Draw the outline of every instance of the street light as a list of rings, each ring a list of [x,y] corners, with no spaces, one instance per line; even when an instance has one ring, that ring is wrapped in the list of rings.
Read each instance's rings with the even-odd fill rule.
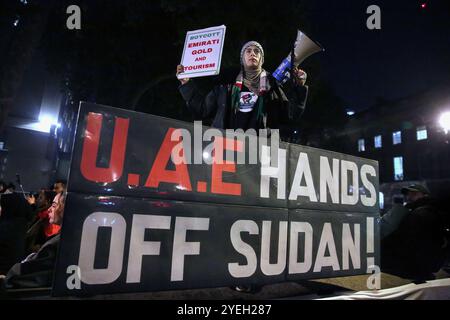
[[[39,121],[36,125],[37,129],[41,131],[49,132],[52,125],[55,125],[57,129],[58,128],[60,127],[60,123],[58,123],[57,119],[49,115],[43,114],[39,116]]]
[[[442,113],[439,119],[439,123],[442,128],[443,128],[445,133],[447,134],[450,130],[450,111],[449,111]]]

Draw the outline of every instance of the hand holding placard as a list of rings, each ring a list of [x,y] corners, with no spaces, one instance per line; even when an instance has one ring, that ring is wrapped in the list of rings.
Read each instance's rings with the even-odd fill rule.
[[[180,66],[184,67],[180,73],[177,66],[177,75],[178,79],[183,79],[206,76],[215,75],[219,74],[226,27],[224,25],[205,29],[189,31],[187,33]]]
[[[178,65],[176,71],[176,76],[178,77],[179,74],[184,72],[184,66],[182,65]],[[191,79],[187,78],[179,78],[180,81],[183,86],[185,84]]]

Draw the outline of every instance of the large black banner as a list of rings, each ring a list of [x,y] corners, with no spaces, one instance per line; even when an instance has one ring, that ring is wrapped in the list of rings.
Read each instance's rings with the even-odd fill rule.
[[[219,130],[140,113],[82,102],[80,108],[69,179],[68,192],[54,285],[54,295],[69,294],[151,291],[224,286],[247,283],[262,284],[281,281],[365,274],[369,265],[378,264],[378,162],[328,151],[284,143],[277,144],[269,138],[265,140],[250,134],[232,137]]]

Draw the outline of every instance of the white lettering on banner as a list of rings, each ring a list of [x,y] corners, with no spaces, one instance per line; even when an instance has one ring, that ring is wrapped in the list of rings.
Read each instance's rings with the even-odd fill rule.
[[[370,193],[370,197],[366,196],[365,194],[361,196],[361,201],[364,206],[366,206],[370,207],[375,205],[377,200],[377,194],[374,186],[367,178],[367,174],[369,174],[373,177],[377,176],[376,175],[375,167],[367,165],[363,165],[361,168],[361,179],[364,186]]]
[[[194,150],[191,150],[192,138],[189,131],[185,129],[175,129],[171,134],[170,141],[177,141],[176,145],[172,147],[171,160],[175,165],[192,163],[192,155],[195,164],[256,164],[260,163],[260,189],[259,196],[266,199],[271,197],[270,191],[274,186],[272,178],[276,180],[276,198],[280,200],[286,199],[287,187],[288,154],[286,149],[279,148],[278,139],[273,139],[275,134],[271,135],[270,147],[267,143],[267,131],[259,130],[259,136],[253,128],[246,131],[228,129],[224,138],[222,132],[218,129],[212,128],[202,131],[201,122],[195,121],[194,126],[194,136],[193,140]],[[377,172],[375,166],[319,155],[314,153],[300,152],[298,156],[292,183],[289,192],[289,200],[297,201],[299,197],[307,198],[309,202],[319,202],[323,204],[329,204],[374,207],[377,203],[377,193],[374,183],[377,179]],[[203,150],[203,142],[212,142],[207,144]],[[289,163],[295,159],[289,156]],[[226,160],[222,159],[226,150]]]
[[[312,177],[311,171],[308,158],[308,154],[301,152],[299,156],[295,173],[291,188],[290,194],[289,196],[289,200],[297,200],[298,196],[308,196],[311,202],[317,202],[317,198]],[[304,175],[306,186],[302,186],[301,182]]]
[[[360,224],[354,224],[354,237],[352,237],[349,223],[344,223],[342,233],[342,250],[343,254],[342,261],[342,270],[350,270],[349,263],[349,256],[351,257],[353,264],[354,269],[361,269],[360,250]]]
[[[326,267],[331,267],[333,271],[350,270],[350,260],[354,269],[361,269],[361,247],[360,224],[354,223],[354,237],[352,237],[350,223],[342,223],[342,244],[340,256],[337,252],[331,223],[324,223],[317,250],[313,245],[314,233],[312,225],[307,222],[290,221],[290,235],[288,240],[287,233],[288,221],[279,221],[278,259],[276,264],[269,264],[270,246],[270,221],[263,221],[263,231],[261,237],[261,247],[260,266],[262,273],[268,276],[278,275],[285,271],[286,263],[281,263],[282,258],[286,259],[287,246],[289,245],[288,268],[289,274],[302,274],[310,272],[314,261],[314,268],[312,272],[319,273]],[[256,252],[252,246],[242,240],[240,235],[243,231],[253,235],[259,235],[259,226],[254,220],[238,220],[231,226],[230,239],[235,250],[247,258],[247,264],[243,265],[234,262],[228,264],[229,274],[236,278],[245,278],[254,275],[258,267],[258,260]],[[339,257],[342,258],[342,270],[339,261]],[[299,257],[299,253],[303,258]]]
[[[81,282],[88,284],[107,284],[116,281],[122,272],[126,231],[126,222],[121,214],[110,212],[94,212],[86,218],[83,224],[79,258],[79,266],[81,273]],[[160,256],[160,241],[144,241],[145,230],[152,229],[170,230],[171,216],[147,215],[133,215],[133,221],[131,231],[130,248],[126,283],[137,283],[141,282],[142,264],[142,256],[147,255]],[[209,218],[176,217],[174,237],[172,252],[172,262],[171,281],[183,281],[185,255],[200,255],[200,242],[186,242],[186,234],[188,230],[209,231]],[[98,230],[101,226],[111,228],[110,248],[107,268],[94,268]]]
[[[184,255],[200,255],[200,242],[186,242],[186,236],[187,230],[191,230],[208,231],[209,227],[209,218],[197,218],[181,217],[177,217],[175,227],[173,247],[172,264],[171,281],[183,281],[184,265]]]
[[[259,228],[256,222],[249,220],[237,220],[232,226],[230,232],[230,236],[231,242],[235,250],[239,253],[245,256],[247,260],[247,264],[241,265],[238,263],[229,263],[228,268],[230,275],[236,278],[243,278],[252,276],[255,272],[257,268],[257,257],[255,252],[253,248],[242,240],[240,235],[243,231],[253,235],[259,234]]]
[[[321,203],[328,203],[348,205],[357,205],[360,199],[363,206],[372,207],[376,205],[377,199],[377,193],[374,185],[368,178],[368,176],[377,177],[375,167],[365,164],[361,166],[360,170],[355,162],[320,156],[319,173],[318,177],[313,177],[310,165],[310,160],[307,153],[301,152],[299,155],[288,199],[296,201],[300,197],[306,197],[311,202],[318,202],[315,186],[319,185],[320,188],[319,197]],[[263,145],[261,149],[260,190],[260,198],[270,198],[270,178],[276,179],[277,183],[277,199],[286,199],[286,180],[287,154],[285,149],[278,149],[277,166],[272,166],[271,147]],[[359,182],[359,174],[364,189],[360,193]],[[330,194],[331,201],[328,200],[328,194]],[[333,164],[330,166],[330,159]]]
[[[354,205],[358,203],[359,189],[358,169],[356,163],[348,161],[342,160],[341,163],[341,198],[342,204]],[[352,171],[352,183],[350,186],[348,179],[348,171]],[[348,193],[351,191],[351,194]]]
[[[320,202],[325,203],[327,202],[327,186],[329,190],[331,197],[333,203],[338,204],[339,202],[339,159],[332,159],[333,165],[333,170],[331,171],[327,156],[325,157],[321,156],[320,159]]]
[[[340,270],[339,263],[337,255],[335,243],[332,230],[331,223],[325,223],[323,227],[318,249],[315,263],[314,268],[314,272],[321,272],[323,267],[332,267],[334,272]],[[329,256],[325,256],[326,251],[327,247],[329,252]]]
[[[309,271],[312,265],[313,241],[313,229],[310,223],[304,222],[291,222],[290,241],[289,268],[289,274],[298,274],[305,273]],[[304,244],[302,252],[304,253],[304,257],[303,262],[298,262],[298,245],[299,241],[298,238],[300,233],[304,233]]]
[[[273,264],[270,263],[271,239],[271,221],[263,221],[262,231],[261,252],[261,270],[264,274],[268,276],[281,274],[284,270],[286,266],[287,242],[287,237],[288,221],[281,221],[279,224],[278,253],[277,263]]]
[[[271,151],[271,148],[267,146],[262,146],[261,153],[261,172],[260,195],[263,198],[269,198],[270,183],[270,179],[273,178],[277,180],[277,199],[286,199],[286,149],[278,149],[278,166],[271,166],[271,159],[270,155]]]
[[[333,271],[361,269],[361,228],[361,223],[340,223],[342,232],[338,233],[342,244],[337,252],[335,236],[339,225],[328,222],[316,226],[322,230],[315,230],[310,223],[301,221],[278,221],[275,226],[270,220],[257,221],[251,220],[237,220],[231,226],[229,234],[231,244],[235,251],[246,259],[245,263],[227,260],[229,274],[235,278],[248,278],[254,276],[258,268],[264,276],[276,276],[282,274],[287,266],[289,274],[319,273],[330,267]],[[187,255],[201,255],[201,242],[186,241],[188,231],[208,231],[210,227],[210,218],[192,217],[174,217],[158,215],[133,214],[127,264],[123,264],[126,244],[127,224],[121,214],[112,212],[94,212],[85,219],[83,225],[79,257],[79,273],[83,283],[93,285],[109,284],[118,280],[122,273],[122,265],[126,267],[126,283],[142,283],[143,256],[161,256],[161,241],[145,241],[145,230],[168,230],[173,236],[170,280],[166,282],[184,281],[185,261]],[[110,244],[101,244],[109,247],[108,263],[106,268],[94,268],[98,236],[98,230],[101,226],[111,228]],[[253,246],[242,239],[243,232],[249,234],[259,243],[257,252]],[[367,218],[367,233],[373,233],[373,218]],[[272,228],[278,228],[278,239],[272,239]],[[277,261],[270,261],[271,253],[276,253]],[[367,253],[373,250],[373,245],[368,245]],[[314,232],[320,232],[320,238],[315,236]],[[314,245],[315,238],[321,239]],[[171,229],[172,219],[176,221]],[[194,269],[190,269],[191,276]]]
[[[78,265],[81,271],[81,281],[87,284],[106,284],[114,282],[121,275],[124,250],[126,229],[126,221],[119,213],[109,212],[94,212],[86,218],[83,224]],[[94,264],[98,230],[101,226],[111,228],[111,238],[109,255],[108,260],[108,268],[95,269]]]
[[[367,253],[374,253],[374,245],[375,247],[374,240],[374,236],[375,232],[374,227],[374,218],[372,217],[368,217],[366,218],[367,228],[366,226],[367,231],[366,232],[367,236],[366,249]]]
[[[142,257],[145,255],[160,255],[160,251],[161,241],[145,241],[145,231],[148,229],[157,229],[170,230],[170,224],[171,218],[170,216],[148,215],[141,215],[135,214],[133,216],[132,229],[130,243],[130,250],[128,262],[127,278],[126,283],[139,283],[141,279],[142,261]]]

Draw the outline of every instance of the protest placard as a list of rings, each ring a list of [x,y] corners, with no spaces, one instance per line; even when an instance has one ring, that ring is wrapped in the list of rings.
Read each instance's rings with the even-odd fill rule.
[[[225,25],[204,29],[191,31],[187,32],[181,63],[184,67],[184,72],[178,75],[178,79],[186,78],[190,78],[207,76],[219,74],[224,41],[226,28]]]

